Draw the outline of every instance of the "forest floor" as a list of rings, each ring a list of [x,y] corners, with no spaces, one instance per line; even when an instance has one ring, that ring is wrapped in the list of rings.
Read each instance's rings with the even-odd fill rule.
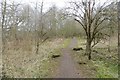
[[[60,63],[56,72],[56,75],[53,76],[56,78],[86,78],[91,76],[91,73],[93,73],[91,69],[87,68],[87,65],[82,65],[84,64],[79,65],[74,58],[73,54],[75,54],[75,53],[72,49],[76,47],[77,47],[78,43],[78,42],[77,38],[73,38],[72,40],[71,38],[71,41],[67,47],[62,49],[61,51],[61,55],[62,55],[60,59]]]
[[[15,45],[15,40],[13,43],[11,42],[6,43],[5,48],[4,54],[2,56],[2,60],[4,65],[3,70],[3,76],[8,78],[14,77],[15,78],[45,78],[52,77],[50,76],[54,73],[54,69],[56,69],[56,65],[57,66],[59,62],[59,58],[51,58],[52,55],[60,54],[60,49],[64,47],[67,42],[67,40],[64,44],[64,40],[59,38],[60,39],[52,39],[47,41],[41,45],[39,47],[39,54],[36,54],[35,51],[35,46],[34,42],[30,40],[27,40],[21,41],[19,44],[16,40],[17,45]]]
[[[107,47],[102,44],[98,44],[93,50],[97,52],[92,52],[92,60],[88,60],[87,58],[88,57],[84,55],[85,53],[85,39],[76,37],[77,38],[63,38],[51,39],[39,46],[39,54],[35,54],[35,45],[33,41],[29,40],[24,40],[20,42],[16,41],[6,43],[5,48],[4,54],[2,56],[2,61],[4,65],[3,70],[3,76],[9,78],[13,77],[16,78],[59,78],[117,78],[118,76],[118,63],[117,50],[116,43],[112,43],[111,50],[111,52],[108,52]],[[72,48],[75,48],[73,47],[83,48],[83,50],[77,51],[73,51]],[[60,55],[60,57],[52,58],[53,55]],[[111,42],[116,42],[114,41],[113,41]]]
[[[97,49],[98,53],[96,53],[92,52],[93,56],[92,54],[92,60],[88,60],[87,58],[88,57],[84,55],[85,53],[85,40],[77,38],[72,38],[74,39],[70,39],[70,41],[69,41],[67,46],[65,48],[61,49],[61,57],[59,59],[59,64],[57,69],[56,67],[57,71],[56,69],[55,74],[53,77],[54,78],[117,78],[118,74],[117,73],[118,69],[117,71],[117,60],[116,58],[118,58],[113,54],[116,54],[116,52],[112,53],[111,54],[106,51],[107,49],[106,48],[103,50],[101,50],[106,52],[102,52],[98,50]],[[77,51],[76,51],[71,50],[76,47],[83,48],[83,50]],[[115,57],[115,60],[113,58],[109,58],[109,60],[105,57],[109,57],[109,55],[112,55]],[[104,45],[100,46],[100,50],[101,49],[105,46],[102,46]],[[110,61],[111,61],[111,63],[107,62]],[[103,56],[104,53],[104,58]]]

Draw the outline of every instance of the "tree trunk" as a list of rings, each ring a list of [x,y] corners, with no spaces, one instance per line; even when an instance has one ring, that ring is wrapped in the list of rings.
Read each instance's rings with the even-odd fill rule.
[[[111,36],[109,37],[108,52],[110,53],[111,52],[111,49],[110,46],[112,46],[110,45],[110,41],[111,39],[110,38],[111,38]],[[110,34],[111,35],[111,34]]]
[[[39,48],[39,41],[37,41],[36,48],[36,54],[38,54]]]
[[[2,7],[1,5],[2,9],[2,23],[1,21],[2,25],[1,23],[2,29],[2,46],[3,44],[2,50],[2,54],[4,52],[5,48],[6,37],[5,33],[6,35],[5,29],[4,31],[5,24],[4,26],[5,22],[6,12],[6,7],[7,3],[6,0],[4,0],[2,3]]]
[[[90,61],[91,57],[91,39],[89,38],[87,38],[86,51],[87,56],[88,54],[88,58]]]
[[[120,56],[120,2],[118,2],[118,56]],[[119,60],[120,60],[120,59],[119,58]],[[119,66],[120,66],[120,65],[119,64]]]
[[[35,40],[36,52],[34,53],[38,54],[39,48],[39,44],[40,40],[39,42],[40,38],[39,35],[39,31],[36,30],[36,36]]]

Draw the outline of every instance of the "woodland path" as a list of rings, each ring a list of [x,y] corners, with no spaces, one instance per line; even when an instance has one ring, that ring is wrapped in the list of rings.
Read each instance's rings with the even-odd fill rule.
[[[72,56],[71,55],[72,51],[71,51],[73,47],[75,47],[77,44],[77,39],[75,38],[73,38],[68,46],[69,47],[67,47],[63,49],[62,49],[61,53],[62,51],[62,55],[60,59],[60,67],[59,65],[58,70],[56,74],[55,78],[80,78],[80,75],[77,69],[74,61],[73,60]]]

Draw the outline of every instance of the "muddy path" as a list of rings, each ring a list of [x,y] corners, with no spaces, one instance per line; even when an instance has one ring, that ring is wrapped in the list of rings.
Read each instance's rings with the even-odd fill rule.
[[[70,43],[69,46],[61,50],[62,54],[61,58],[60,59],[60,66],[58,68],[57,72],[55,76],[55,78],[80,78],[80,74],[77,69],[74,61],[73,60],[72,56],[71,55],[72,51],[70,50],[77,45],[77,39],[75,38],[73,38]]]

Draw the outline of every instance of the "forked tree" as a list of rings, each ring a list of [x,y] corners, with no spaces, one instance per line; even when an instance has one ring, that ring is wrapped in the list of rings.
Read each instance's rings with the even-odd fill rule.
[[[45,26],[44,25],[44,15],[47,14],[43,12],[44,2],[43,0],[42,1],[40,7],[40,16],[37,17],[39,17],[38,21],[40,22],[38,24],[36,19],[35,21],[36,33],[36,52],[34,53],[38,54],[40,44],[44,43],[49,37],[48,38],[47,33],[51,30],[47,31],[44,31]],[[37,14],[37,11],[38,5],[36,2],[36,8],[35,6],[36,12]],[[37,15],[36,13],[35,18],[37,18],[36,14]],[[38,25],[38,26],[37,27],[37,25]]]
[[[101,30],[102,31],[104,28],[105,30],[105,26],[100,25],[103,24],[104,21],[108,20],[108,17],[106,17],[105,8],[109,5],[108,2],[106,2],[101,5],[99,1],[97,0],[83,0],[79,1],[76,1],[70,2],[70,6],[66,9],[69,11],[69,14],[67,15],[71,15],[74,19],[76,21],[82,26],[86,34],[86,53],[88,56],[89,61],[91,58],[91,51],[93,44],[92,46],[92,42],[96,40],[98,36],[102,34]]]

